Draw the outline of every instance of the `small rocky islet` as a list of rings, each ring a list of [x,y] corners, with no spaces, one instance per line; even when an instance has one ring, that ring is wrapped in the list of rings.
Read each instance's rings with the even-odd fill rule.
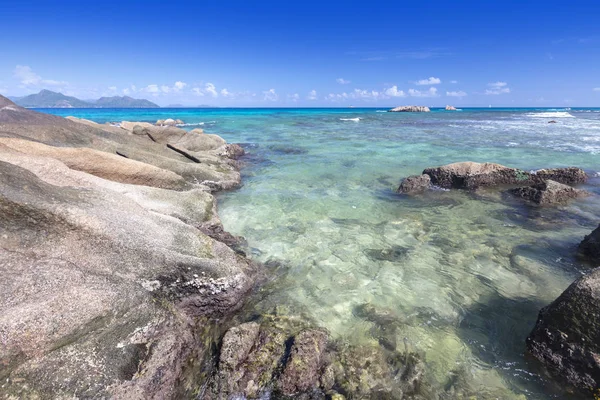
[[[544,370],[548,372],[559,382],[566,383],[570,389],[585,396],[597,396],[600,381],[600,267],[589,271],[570,286],[551,304],[541,310],[534,328],[526,340],[528,354],[541,363]],[[476,190],[480,188],[497,188],[515,197],[540,206],[552,206],[592,195],[587,191],[573,187],[587,182],[588,176],[582,169],[575,167],[544,169],[529,172],[492,163],[460,162],[439,167],[426,168],[421,175],[411,176],[402,180],[396,192],[407,195],[417,195],[437,187],[449,190]],[[594,266],[600,265],[600,226],[583,239],[576,251]]]

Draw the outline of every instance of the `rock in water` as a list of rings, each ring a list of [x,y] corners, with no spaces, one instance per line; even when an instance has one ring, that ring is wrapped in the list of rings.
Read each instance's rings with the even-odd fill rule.
[[[420,193],[430,188],[431,184],[431,179],[429,175],[424,174],[422,175],[411,176],[404,179],[397,190],[398,193],[409,194],[413,194]]]
[[[512,189],[509,192],[516,196],[533,202],[542,205],[554,204],[559,203],[563,203],[569,200],[581,197],[587,196],[588,192],[581,190],[550,180],[535,184],[531,186]]]
[[[582,184],[587,182],[588,177],[586,173],[581,168],[573,167],[568,167],[564,168],[542,169],[533,172],[533,175],[535,175],[535,179],[542,180],[552,180],[563,184],[572,185]]]
[[[295,338],[290,354],[289,359],[286,365],[280,380],[281,389],[284,394],[290,396],[299,393],[307,392],[313,388],[318,387],[319,381],[319,371],[321,367],[321,361],[327,342],[328,336],[327,332],[316,329],[309,329],[299,333]]]
[[[551,304],[540,311],[536,325],[527,339],[527,347],[530,354],[543,363],[548,370],[559,379],[565,381],[577,389],[591,396],[591,391],[597,389],[600,385],[600,267],[577,280]]]
[[[429,107],[423,106],[399,106],[388,111],[391,112],[430,112],[430,111]]]
[[[586,236],[579,246],[579,249],[583,255],[589,258],[593,261],[600,263],[600,225],[590,234]]]
[[[445,110],[450,111],[455,111],[457,110],[454,106],[448,105],[445,108]]]
[[[491,163],[461,162],[451,164],[435,168],[427,168],[422,172],[431,178],[431,183],[442,188],[475,189],[478,187],[497,186],[502,185],[514,185],[522,183],[531,183],[531,173],[497,164]]]

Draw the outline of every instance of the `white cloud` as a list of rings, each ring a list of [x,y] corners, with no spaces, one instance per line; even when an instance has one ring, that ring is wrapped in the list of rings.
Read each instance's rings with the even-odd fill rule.
[[[316,100],[317,98],[317,94],[316,90],[311,90],[308,95],[307,99],[310,100]]]
[[[233,97],[234,95],[234,94],[230,92],[225,88],[223,88],[220,92],[221,96],[226,97]]]
[[[109,90],[113,92],[117,91],[117,87],[116,86],[112,86],[108,88]]]
[[[441,84],[441,80],[439,78],[433,77],[428,77],[430,78],[420,80],[415,82],[416,85],[432,85]]]
[[[597,87],[592,90],[594,91],[599,91],[600,93],[600,87]]]
[[[351,81],[347,80],[346,80],[344,78],[340,78],[336,79],[336,81],[339,85],[340,84],[345,85],[351,83]]]
[[[447,90],[446,95],[446,96],[453,97],[462,97],[467,96],[467,93],[463,91],[452,91],[448,92]]]
[[[195,88],[192,88],[192,92],[197,95],[200,96],[204,96],[204,92],[201,88],[197,87],[193,87]]]
[[[489,83],[488,86],[491,89],[486,89],[485,94],[488,95],[495,95],[506,94],[510,93],[510,88],[508,87],[506,82],[503,82],[499,81],[497,82]]]
[[[449,82],[452,84],[456,84],[459,82],[457,80],[453,80]]]
[[[292,101],[297,102],[300,98],[299,94],[295,93],[296,94],[289,94],[287,95],[288,99],[290,99]]]
[[[171,89],[170,87],[166,85],[162,85],[160,88],[163,93],[169,93]]]
[[[205,84],[205,89],[204,89],[207,94],[209,94],[214,97],[218,97],[218,94],[216,90],[215,85],[209,82]]]
[[[158,94],[160,91],[159,86],[155,84],[151,84],[141,90],[146,92]]]
[[[393,86],[385,91],[385,95],[393,97],[406,97],[406,93],[402,90],[398,90],[397,86],[393,85],[395,86]]]
[[[131,93],[135,93],[137,91],[137,87],[134,85],[132,85],[128,88],[124,88],[122,91],[124,95],[129,95]]]
[[[426,91],[421,91],[413,89],[408,89],[408,94],[413,97],[438,97],[437,90],[435,87],[431,87]]]
[[[14,76],[20,81],[21,85],[26,86],[40,87],[43,86],[65,86],[69,84],[64,81],[60,81],[44,79],[39,75],[34,72],[29,66],[25,66],[17,65],[14,71]]]
[[[377,91],[371,90],[373,91],[356,89],[348,95],[350,98],[357,99],[361,99],[374,100],[378,99],[381,95],[381,93]]]
[[[266,91],[263,91],[263,96],[264,94],[263,100],[268,101],[276,101],[279,99],[279,95],[276,93],[275,89],[270,89]]]
[[[181,81],[177,81],[176,83],[175,81],[174,88],[173,86],[174,91],[179,91],[184,89],[187,85],[187,83]]]

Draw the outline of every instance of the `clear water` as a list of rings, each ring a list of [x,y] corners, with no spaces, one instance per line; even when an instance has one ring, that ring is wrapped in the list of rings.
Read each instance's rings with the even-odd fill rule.
[[[536,365],[525,357],[525,339],[535,323],[539,309],[552,301],[586,268],[574,256],[578,242],[597,225],[600,208],[598,197],[590,197],[561,207],[541,208],[524,204],[491,189],[472,193],[440,190],[413,198],[393,193],[402,177],[419,173],[425,168],[465,160],[495,162],[527,170],[545,167],[581,166],[594,176],[585,188],[600,194],[600,156],[600,109],[466,109],[452,113],[437,109],[430,113],[385,113],[375,109],[154,109],[150,110],[42,110],[62,115],[73,115],[98,121],[145,120],[174,117],[191,124],[201,123],[206,132],[219,134],[230,142],[244,143],[249,154],[243,174],[243,188],[219,195],[219,213],[226,229],[247,239],[253,258],[268,263],[273,280],[259,295],[255,306],[258,312],[278,311],[304,314],[339,338],[358,343],[377,343],[373,323],[356,309],[366,303],[391,314],[398,344],[405,340],[425,356],[430,381],[443,388],[457,374],[463,378],[462,385],[479,398],[565,398],[565,394],[539,375]]]

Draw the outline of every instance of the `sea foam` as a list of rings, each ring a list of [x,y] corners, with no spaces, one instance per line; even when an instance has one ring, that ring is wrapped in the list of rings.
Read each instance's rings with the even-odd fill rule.
[[[546,112],[530,113],[526,114],[527,116],[535,118],[575,118],[574,116],[567,112],[560,112],[556,111],[558,112]]]

